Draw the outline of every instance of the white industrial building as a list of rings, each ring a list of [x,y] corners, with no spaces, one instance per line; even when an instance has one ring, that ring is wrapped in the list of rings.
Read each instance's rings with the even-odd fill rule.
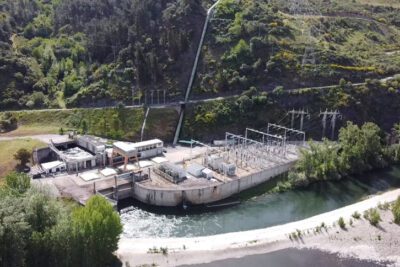
[[[106,162],[105,143],[98,138],[90,136],[79,136],[74,143],[61,144],[57,144],[51,143],[49,147],[55,154],[57,159],[65,163],[67,171],[78,171],[93,168],[97,166],[104,166]]]
[[[118,157],[123,157],[124,161],[124,170],[126,170],[126,167],[130,160],[137,161],[137,162],[142,159],[145,159],[159,156],[163,154],[163,150],[164,144],[162,140],[156,139],[135,143],[123,142],[116,142],[113,144],[113,148],[110,159],[110,165],[112,166],[114,163],[114,158],[120,156]]]
[[[41,164],[41,167],[45,174],[57,173],[58,172],[67,170],[66,169],[66,165],[64,162],[60,161],[52,161],[54,162],[50,162]]]
[[[163,141],[156,139],[135,143],[117,141],[113,143],[112,147],[106,147],[107,140],[92,136],[79,136],[74,140],[70,140],[60,143],[51,143],[45,151],[41,151],[40,157],[44,160],[39,160],[38,152],[36,152],[37,163],[41,165],[44,173],[48,174],[62,171],[77,172],[94,168],[103,168],[107,166],[112,166],[123,163],[123,171],[127,171],[127,165],[129,161],[134,162],[145,163],[144,159],[152,158],[162,155],[164,145]],[[104,176],[110,176],[111,174],[105,172]]]

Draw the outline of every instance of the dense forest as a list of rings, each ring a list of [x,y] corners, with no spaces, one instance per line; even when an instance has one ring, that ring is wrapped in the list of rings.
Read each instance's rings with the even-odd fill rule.
[[[199,38],[205,16],[205,11],[200,0],[148,0],[144,1],[134,0],[101,0],[97,1],[85,0],[46,1],[42,0],[1,0],[0,5],[0,44],[1,48],[0,65],[0,109],[31,108],[102,105],[115,103],[121,101],[132,102],[132,97],[140,97],[140,92],[150,89],[167,89],[170,97],[181,94],[194,58],[195,44]]]
[[[0,110],[44,108],[57,108],[114,105],[120,102],[127,104],[149,101],[149,95],[157,90],[166,94],[167,101],[180,100],[185,91],[207,10],[213,0],[61,0],[0,0]],[[262,91],[269,91],[279,86],[291,88],[337,84],[341,78],[354,82],[360,82],[367,78],[380,78],[400,72],[400,17],[399,6],[395,4],[370,4],[375,1],[319,0],[296,1],[270,0],[221,0],[213,15],[203,48],[192,98],[244,92],[253,86]]]

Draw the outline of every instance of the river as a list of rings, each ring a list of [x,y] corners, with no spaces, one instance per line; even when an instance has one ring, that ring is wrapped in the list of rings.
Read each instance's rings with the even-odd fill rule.
[[[122,222],[124,226],[123,235],[130,238],[157,237],[186,237],[203,236],[248,230],[258,229],[300,220],[358,202],[370,195],[400,187],[400,166],[382,171],[369,173],[357,178],[350,178],[339,181],[320,182],[313,184],[306,188],[277,194],[266,193],[272,187],[271,183],[267,183],[255,189],[242,193],[237,197],[242,201],[239,205],[217,210],[204,210],[184,211],[176,209],[159,208],[149,207],[133,201],[123,203],[124,208],[120,210]]]
[[[383,267],[390,263],[382,262],[383,263],[364,261],[347,258],[342,258],[335,254],[326,253],[318,250],[310,250],[286,249],[265,254],[247,256],[242,258],[222,260],[205,264],[191,265],[185,265],[179,267],[223,267],[221,266],[239,267],[243,266],[250,267],[268,266],[275,267],[353,267]]]

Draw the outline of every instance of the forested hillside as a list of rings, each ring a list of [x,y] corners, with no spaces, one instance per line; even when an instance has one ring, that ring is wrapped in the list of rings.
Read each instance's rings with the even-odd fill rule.
[[[337,84],[341,78],[354,82],[362,82],[367,78],[378,78],[400,72],[400,6],[389,0],[379,1],[352,0],[274,0],[270,1],[234,0],[224,0],[217,7],[208,38],[203,50],[203,59],[195,90],[199,94],[207,94],[241,92],[252,85],[263,90],[272,90],[277,87],[294,88]]]
[[[200,0],[96,0],[0,0],[0,39],[1,43],[0,70],[0,109],[82,106],[113,104],[119,101],[132,102],[132,91],[163,89],[167,89],[170,95],[179,95],[187,81],[205,15],[205,11]]]
[[[213,1],[207,0],[0,0],[0,110],[42,108],[57,108],[114,105],[119,102],[132,105],[134,99],[144,101],[144,95],[156,90],[166,91],[167,101],[180,100],[186,88],[207,10]],[[400,72],[400,6],[391,0],[310,0],[306,1],[284,0],[222,0],[215,10],[203,49],[192,97],[201,97],[240,93],[254,86],[260,91],[271,90],[279,86],[290,88],[337,84],[341,78],[354,82],[362,81],[366,78],[379,78]]]

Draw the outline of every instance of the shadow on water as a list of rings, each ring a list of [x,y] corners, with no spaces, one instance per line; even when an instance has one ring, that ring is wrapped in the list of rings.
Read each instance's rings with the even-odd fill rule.
[[[340,258],[339,255],[322,252],[318,250],[308,250],[287,249],[265,254],[247,256],[242,258],[222,260],[209,263],[196,265],[185,265],[179,267],[219,267],[226,266],[237,267],[241,266],[252,267],[322,267],[320,266],[329,267],[380,267],[387,266],[390,262],[380,263],[347,258]]]
[[[400,187],[400,168],[397,167],[377,172],[372,172],[356,178],[349,178],[338,181],[326,181],[313,184],[306,188],[280,193],[268,193],[275,186],[277,179],[246,191],[226,201],[235,201],[240,200],[240,204],[231,207],[223,208],[209,209],[204,206],[198,206],[185,210],[181,208],[164,208],[148,206],[132,199],[120,203],[121,215],[124,226],[124,234],[129,237],[149,237],[153,236],[164,237],[176,236],[177,237],[210,235],[238,231],[257,229],[272,226],[302,219],[339,208],[359,201],[370,195]]]

